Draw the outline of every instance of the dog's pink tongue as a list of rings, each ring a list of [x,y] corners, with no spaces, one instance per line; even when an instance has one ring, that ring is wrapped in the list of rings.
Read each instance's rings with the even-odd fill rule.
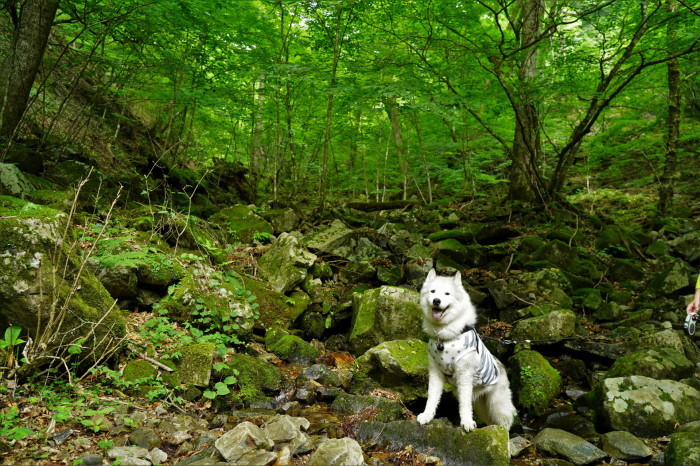
[[[433,310],[432,313],[434,319],[437,320],[441,319],[442,315],[443,315],[443,311],[439,310]]]

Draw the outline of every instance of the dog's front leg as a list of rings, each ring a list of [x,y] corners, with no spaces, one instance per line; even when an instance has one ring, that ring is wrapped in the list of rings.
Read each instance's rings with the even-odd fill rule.
[[[474,373],[470,368],[455,374],[455,380],[457,387],[459,406],[460,420],[462,426],[468,433],[476,428],[476,422],[474,421],[472,404],[473,390],[473,385]]]
[[[421,424],[425,424],[431,421],[434,417],[443,391],[444,383],[444,376],[430,357],[429,360],[429,371],[428,392],[428,396],[424,412],[417,416],[417,421]]]

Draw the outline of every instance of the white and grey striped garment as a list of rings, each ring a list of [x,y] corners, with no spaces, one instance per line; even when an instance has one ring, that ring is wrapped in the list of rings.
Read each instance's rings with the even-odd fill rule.
[[[484,385],[489,385],[495,383],[499,373],[494,357],[485,346],[474,328],[462,333],[458,338],[448,341],[442,341],[431,339],[429,342],[429,352],[430,356],[440,369],[446,376],[450,377],[454,374],[455,364],[464,356],[472,351],[476,351],[480,358],[480,366],[476,373],[477,379],[474,383],[479,386]],[[438,349],[438,343],[442,343],[443,349]]]

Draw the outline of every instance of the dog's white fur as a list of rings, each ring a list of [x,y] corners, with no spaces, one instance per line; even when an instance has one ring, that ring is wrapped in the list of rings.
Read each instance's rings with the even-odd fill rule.
[[[509,430],[513,422],[515,411],[505,367],[496,359],[499,374],[497,380],[494,384],[483,386],[475,386],[474,379],[480,363],[480,357],[472,350],[457,362],[451,382],[456,387],[461,425],[468,432],[476,428],[472,408],[472,402],[479,417],[489,424],[497,424]],[[459,271],[454,277],[437,276],[435,270],[431,270],[422,286],[420,303],[424,315],[423,328],[430,338],[442,341],[449,341],[458,337],[466,326],[475,326],[477,318],[476,310],[462,284]],[[417,416],[419,424],[426,424],[434,418],[443,390],[446,377],[437,366],[432,357],[429,357],[429,375],[428,396],[425,411]]]

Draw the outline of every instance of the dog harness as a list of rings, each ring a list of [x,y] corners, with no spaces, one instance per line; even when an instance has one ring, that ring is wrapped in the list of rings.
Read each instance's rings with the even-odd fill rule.
[[[482,342],[474,328],[469,327],[455,339],[447,341],[443,341],[432,339],[429,340],[429,355],[443,374],[449,377],[454,376],[455,366],[460,359],[471,352],[476,351],[479,356],[480,362],[479,367],[476,372],[476,377],[475,384],[479,386],[494,384],[496,382],[499,372],[493,356]]]

